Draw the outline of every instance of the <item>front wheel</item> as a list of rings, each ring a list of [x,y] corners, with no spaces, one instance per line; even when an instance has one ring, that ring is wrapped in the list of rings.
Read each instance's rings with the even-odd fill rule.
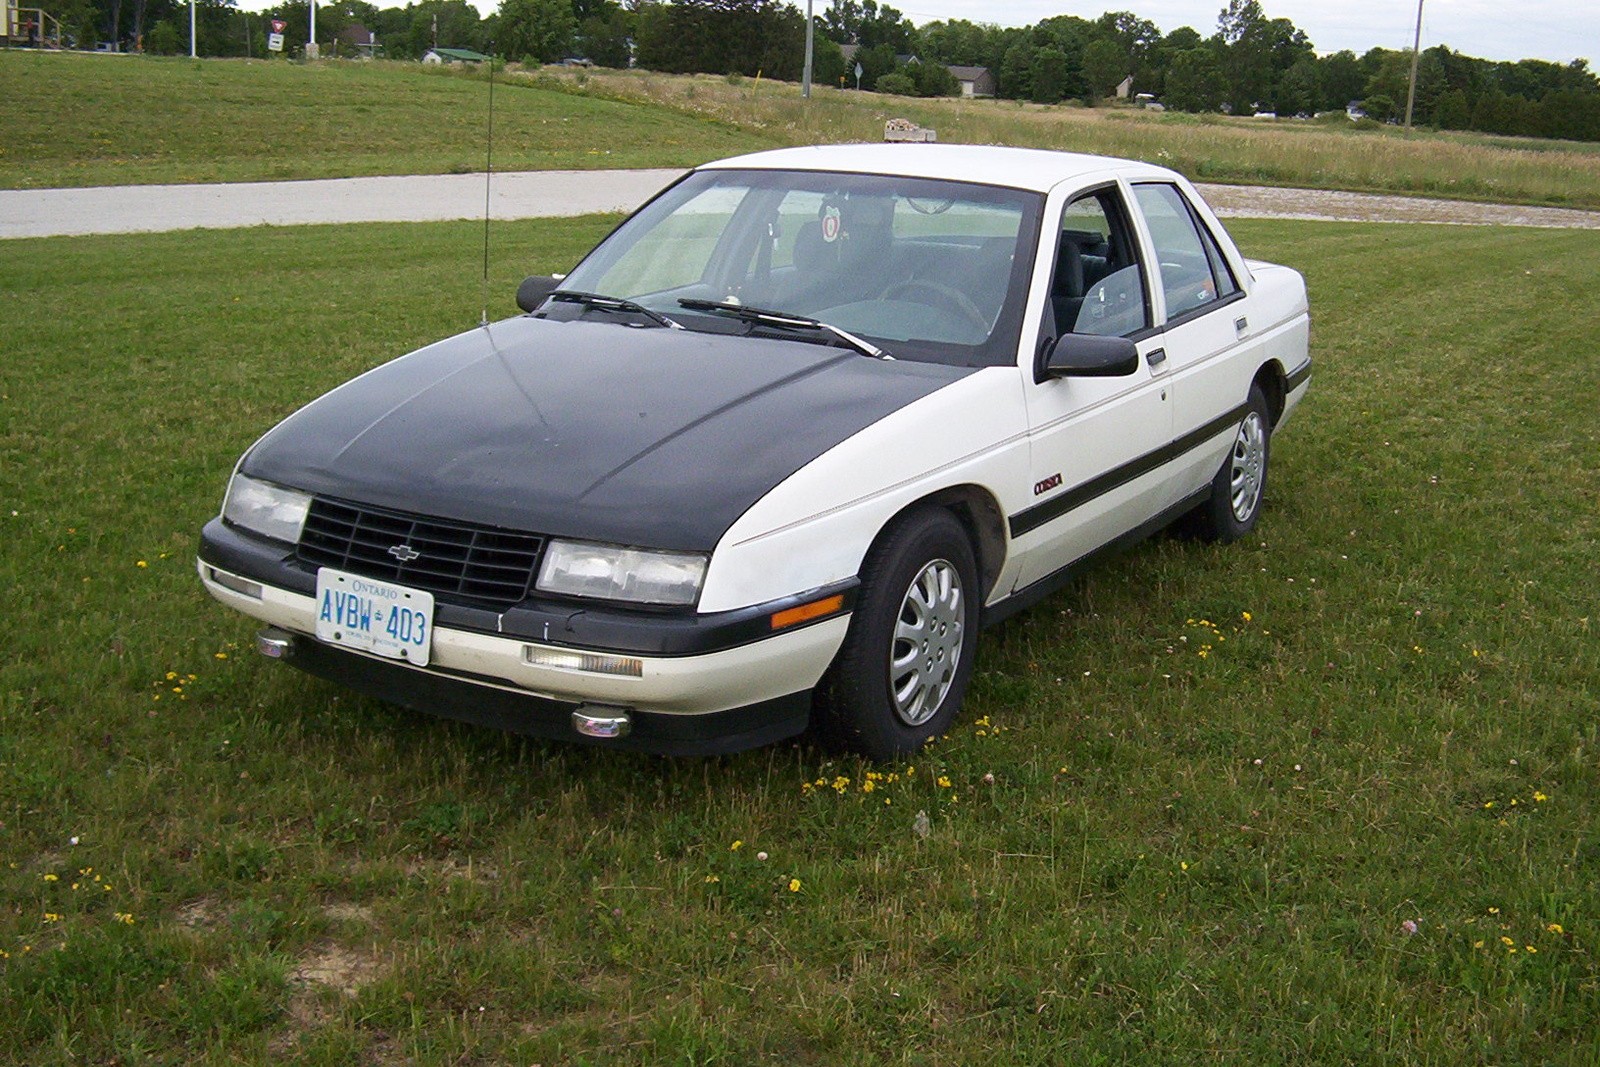
[[[1252,385],[1244,414],[1227,457],[1213,480],[1209,497],[1193,514],[1193,530],[1203,539],[1225,543],[1237,540],[1249,534],[1257,524],[1264,501],[1270,452],[1271,423],[1270,412],[1264,393],[1258,385]]]
[[[973,548],[964,527],[948,510],[929,509],[907,514],[886,532],[865,560],[860,595],[843,647],[821,686],[818,713],[824,739],[877,761],[912,753],[948,728],[962,701],[972,669],[979,618],[979,592]]]

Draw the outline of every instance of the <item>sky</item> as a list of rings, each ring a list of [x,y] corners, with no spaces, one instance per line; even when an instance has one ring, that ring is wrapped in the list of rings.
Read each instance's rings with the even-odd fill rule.
[[[1579,57],[1591,60],[1591,67],[1600,68],[1600,0],[1424,0],[1421,44],[1423,48],[1443,44],[1458,52],[1492,60],[1543,59],[1564,63]],[[1227,0],[1004,0],[1003,4],[987,0],[887,0],[916,24],[956,18],[1007,25],[1028,25],[1054,15],[1068,14],[1093,19],[1107,10],[1127,10],[1152,21],[1165,33],[1187,24],[1207,37],[1216,30],[1217,17]],[[1412,0],[1260,0],[1267,18],[1287,18],[1306,34],[1321,55],[1349,48],[1358,55],[1373,47],[1410,50],[1418,11]],[[819,12],[828,0],[813,0]]]

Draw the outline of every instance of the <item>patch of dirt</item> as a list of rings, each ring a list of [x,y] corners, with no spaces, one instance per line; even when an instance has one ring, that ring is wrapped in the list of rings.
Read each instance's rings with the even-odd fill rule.
[[[371,923],[373,919],[373,911],[368,906],[344,902],[325,905],[322,909],[325,916],[331,919],[339,921],[352,921],[366,923]]]
[[[372,952],[355,950],[332,942],[324,942],[299,963],[290,976],[292,982],[305,987],[318,986],[336,990],[345,996],[353,998],[362,988],[378,978],[382,970],[380,962]]]
[[[463,861],[451,856],[436,861],[418,857],[408,861],[404,868],[407,878],[428,878],[442,875],[448,878],[459,878],[474,882],[497,882],[501,876],[498,867],[492,863],[477,861],[470,857]]]
[[[178,911],[176,917],[180,925],[192,930],[202,930],[214,928],[226,917],[224,908],[215,900],[208,898],[200,898],[182,906]]]

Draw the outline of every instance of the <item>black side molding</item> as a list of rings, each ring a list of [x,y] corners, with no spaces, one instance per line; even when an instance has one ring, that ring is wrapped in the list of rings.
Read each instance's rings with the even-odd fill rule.
[[[1010,535],[1016,538],[1059,518],[1093,500],[1179,457],[1240,423],[1249,409],[1245,404],[1240,406],[1160,448],[1113,469],[1058,496],[1009,517]]]

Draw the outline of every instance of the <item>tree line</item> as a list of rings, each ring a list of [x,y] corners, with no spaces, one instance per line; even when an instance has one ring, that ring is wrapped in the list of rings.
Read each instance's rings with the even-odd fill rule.
[[[1148,93],[1169,110],[1312,116],[1361,101],[1366,115],[1380,123],[1404,118],[1411,53],[1375,47],[1359,56],[1348,50],[1318,56],[1309,37],[1286,18],[1268,18],[1258,0],[1227,0],[1209,37],[1188,26],[1165,32],[1133,12],[1111,12],[1092,20],[1061,14],[1025,27],[1003,27],[957,19],[914,25],[901,11],[875,0],[830,0],[815,19],[815,82],[854,88],[872,90],[930,97],[959,91],[947,65],[988,67],[996,79],[996,96],[1052,105],[1073,99],[1093,106],[1131,76],[1134,94]],[[490,51],[509,60],[547,63],[580,56],[602,66],[800,79],[806,18],[791,0],[505,0],[484,19],[464,0],[427,0],[382,9],[364,0],[339,0],[316,8],[322,55],[340,54],[340,34],[357,24],[374,33],[384,56],[416,59],[434,46]],[[1441,45],[1420,53],[1413,121],[1433,128],[1600,141],[1600,82],[1584,60],[1496,62],[1468,56]],[[58,15],[67,34],[81,42],[113,41],[152,52],[187,52],[187,4],[179,0],[64,0]],[[198,47],[202,55],[265,55],[267,18],[283,19],[289,55],[307,43],[308,0],[284,0],[260,16],[238,11],[233,0],[198,0]]]

